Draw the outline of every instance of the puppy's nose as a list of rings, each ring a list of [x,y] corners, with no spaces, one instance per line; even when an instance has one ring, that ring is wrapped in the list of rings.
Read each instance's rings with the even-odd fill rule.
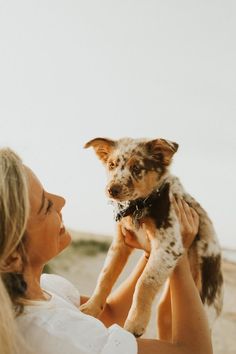
[[[121,185],[115,184],[117,185],[113,185],[108,188],[108,192],[110,196],[115,198],[116,197],[118,196],[121,191],[122,188]]]

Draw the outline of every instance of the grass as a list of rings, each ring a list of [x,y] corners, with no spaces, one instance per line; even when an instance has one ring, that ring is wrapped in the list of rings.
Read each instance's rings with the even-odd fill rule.
[[[85,240],[78,240],[72,242],[71,247],[76,250],[76,251],[85,255],[89,255],[89,256],[93,255],[97,255],[99,253],[106,253],[108,250],[110,246],[110,243],[107,241],[86,240]]]
[[[73,262],[73,259],[77,259],[78,255],[83,256],[88,256],[92,257],[97,255],[101,253],[107,253],[110,246],[110,241],[99,241],[92,239],[86,240],[82,239],[80,240],[74,240],[69,247],[54,259],[45,265],[43,272],[46,273],[55,273],[56,270],[61,267],[66,269],[70,267]]]

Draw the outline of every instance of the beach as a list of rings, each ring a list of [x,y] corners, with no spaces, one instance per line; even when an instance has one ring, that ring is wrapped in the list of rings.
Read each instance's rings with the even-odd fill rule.
[[[94,289],[97,279],[102,267],[111,239],[107,237],[85,234],[75,234],[73,245],[66,250],[58,257],[49,264],[49,271],[64,276],[76,286],[82,295],[90,296]],[[236,296],[236,263],[230,260],[224,258],[222,264],[224,280],[224,301],[223,310],[220,316],[215,323],[212,331],[214,354],[235,354],[236,350]],[[152,316],[145,334],[142,336],[145,338],[155,338],[157,333],[156,326],[156,309],[158,296],[152,308]],[[141,255],[141,251],[136,251],[130,258],[126,267],[117,282],[116,287],[128,276]]]

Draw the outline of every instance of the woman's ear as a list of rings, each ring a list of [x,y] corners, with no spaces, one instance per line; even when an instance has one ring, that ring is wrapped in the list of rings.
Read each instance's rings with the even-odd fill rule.
[[[16,250],[9,256],[8,256],[6,260],[2,262],[1,267],[1,272],[6,273],[22,273],[23,269],[23,263],[22,256],[18,250]]]

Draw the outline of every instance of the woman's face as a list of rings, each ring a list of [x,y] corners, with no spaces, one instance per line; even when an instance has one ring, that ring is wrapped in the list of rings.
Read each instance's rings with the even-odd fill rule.
[[[26,167],[26,172],[28,176],[30,207],[30,213],[27,225],[26,232],[25,247],[29,265],[33,267],[41,267],[51,259],[61,252],[63,249],[69,245],[71,241],[71,237],[65,228],[63,224],[61,212],[62,209],[65,204],[65,199],[57,195],[51,194],[44,190],[40,182],[30,169]]]

